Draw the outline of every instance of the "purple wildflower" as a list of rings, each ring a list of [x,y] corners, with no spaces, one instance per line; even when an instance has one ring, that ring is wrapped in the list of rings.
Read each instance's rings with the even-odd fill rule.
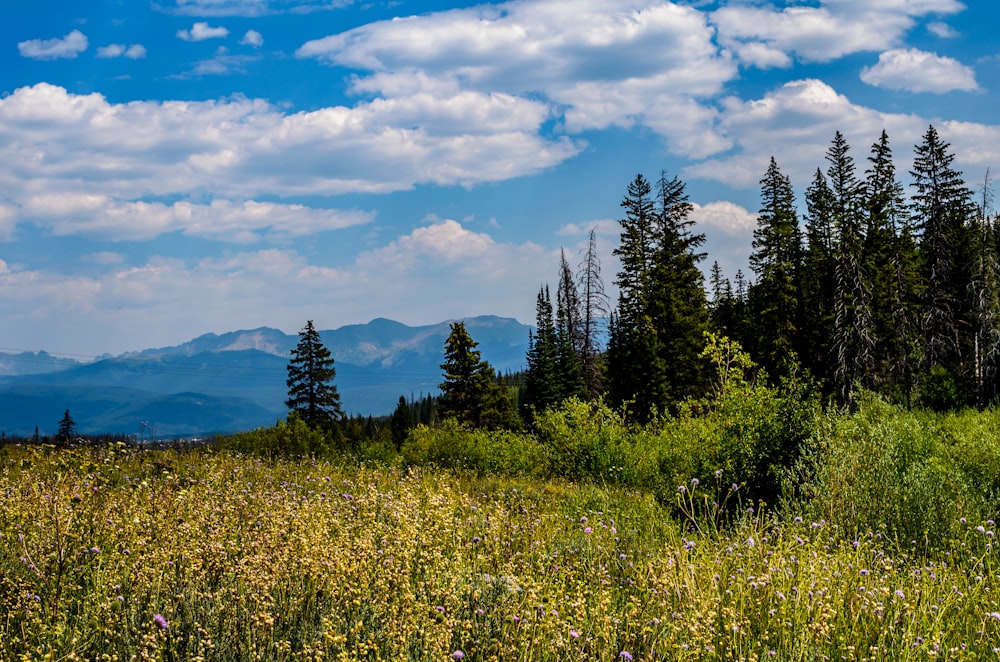
[[[451,655],[452,659],[456,660],[460,660],[464,658],[465,656],[464,652],[463,651],[459,649],[460,650],[455,650]]]
[[[633,660],[633,656],[627,651],[621,651],[618,656],[618,658],[626,662],[630,662]]]
[[[154,614],[153,619],[154,623],[162,630],[169,630],[169,625],[167,619],[163,615],[156,613],[158,614]]]

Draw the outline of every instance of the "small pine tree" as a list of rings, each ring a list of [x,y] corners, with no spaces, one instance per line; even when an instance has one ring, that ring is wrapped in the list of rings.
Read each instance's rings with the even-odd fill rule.
[[[69,444],[77,435],[76,430],[76,424],[68,409],[66,409],[63,418],[59,421],[56,439],[57,443],[64,446]]]
[[[475,348],[479,345],[470,336],[463,322],[451,323],[451,331],[445,343],[445,362],[440,366],[444,373],[444,380],[440,386],[442,394],[438,400],[437,408],[441,418],[453,418],[471,427],[500,428],[516,428],[521,426],[514,399],[508,388],[499,383],[498,377],[490,364],[481,358],[481,353]]]
[[[319,334],[310,319],[299,335],[299,342],[291,352],[292,357],[287,366],[287,376],[288,396],[286,406],[312,428],[338,434],[340,424],[344,418],[339,394],[333,382],[336,375],[333,358],[329,350],[322,344]]]
[[[412,408],[407,402],[405,397],[401,395],[396,408],[391,416],[389,424],[392,439],[397,448],[401,447],[407,436],[409,431],[414,425]]]

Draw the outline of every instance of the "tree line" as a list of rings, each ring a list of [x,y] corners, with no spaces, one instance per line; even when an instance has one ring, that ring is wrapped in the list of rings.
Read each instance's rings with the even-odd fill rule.
[[[719,386],[719,352],[753,378],[774,386],[793,380],[807,385],[836,406],[851,407],[859,390],[873,391],[898,404],[944,409],[994,404],[1000,392],[1000,260],[997,255],[1000,221],[994,212],[988,172],[976,195],[953,165],[955,154],[931,125],[915,148],[908,188],[901,183],[885,130],[872,145],[863,165],[857,163],[844,136],[838,131],[804,193],[805,210],[798,210],[793,185],[773,157],[759,184],[761,202],[749,260],[750,277],[738,270],[731,282],[714,262],[707,279],[702,271],[704,235],[696,230],[684,181],[662,172],[653,183],[640,173],[628,184],[621,205],[616,302],[606,294],[593,230],[576,270],[562,251],[554,294],[547,283],[537,292],[535,327],[529,337],[524,373],[502,376],[482,357],[462,321],[454,323],[445,344],[441,395],[416,405],[403,397],[387,423],[398,445],[411,426],[452,417],[471,427],[515,429],[531,423],[533,415],[571,398],[606,401],[640,423],[712,394]],[[289,409],[315,427],[334,429],[345,418],[333,383],[333,361],[309,321],[289,364]]]
[[[577,280],[566,274],[566,259],[562,258],[555,315],[547,286],[538,295],[536,328],[528,354],[526,405],[542,409],[569,396],[603,396],[612,406],[626,406],[639,421],[713,391],[717,377],[706,355],[706,338],[721,338],[746,350],[758,368],[757,377],[775,385],[792,378],[812,382],[830,403],[850,407],[860,389],[877,392],[891,401],[940,409],[989,405],[997,401],[1000,354],[1000,265],[997,242],[1000,224],[993,210],[989,174],[976,195],[953,166],[951,147],[931,125],[915,148],[908,194],[895,169],[888,135],[884,130],[872,146],[863,166],[857,164],[843,135],[837,132],[804,194],[805,210],[800,213],[792,185],[773,157],[760,183],[761,203],[749,261],[751,278],[738,271],[731,282],[714,262],[706,280],[701,270],[705,236],[695,230],[684,182],[663,172],[653,184],[640,174],[628,184],[621,206],[618,285],[619,297],[609,316],[608,343],[604,353],[593,350],[591,316],[608,302],[593,281],[593,235]]]

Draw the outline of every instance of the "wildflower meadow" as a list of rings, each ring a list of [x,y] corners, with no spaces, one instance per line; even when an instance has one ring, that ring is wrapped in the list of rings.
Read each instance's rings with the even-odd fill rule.
[[[879,438],[882,456],[866,449],[871,462],[888,462],[889,437],[910,441],[926,424],[909,429],[907,414],[881,412],[881,427],[857,415],[820,424],[800,467],[814,493],[770,507],[751,497],[746,483],[724,466],[678,480],[656,459],[671,482],[656,489],[614,482],[401,460],[375,461],[354,456],[269,458],[227,450],[142,451],[120,445],[66,449],[8,446],[0,450],[0,660],[604,660],[701,659],[768,660],[1000,659],[1000,607],[994,525],[981,506],[961,511],[951,497],[959,488],[924,486],[944,492],[932,515],[949,521],[911,538],[906,524],[869,526],[861,507],[845,512],[848,479],[834,464],[848,461],[835,447],[848,428],[856,445]],[[852,490],[869,489],[850,498],[883,499],[859,468]],[[430,444],[427,431],[417,433],[415,443]]]

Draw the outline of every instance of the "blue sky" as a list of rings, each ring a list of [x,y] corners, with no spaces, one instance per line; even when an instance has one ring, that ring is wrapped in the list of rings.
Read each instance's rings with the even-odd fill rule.
[[[614,280],[619,200],[637,171],[653,179],[661,169],[685,179],[709,256],[730,276],[745,266],[759,202],[759,181],[772,154],[801,195],[837,129],[844,133],[860,166],[883,127],[888,131],[901,174],[910,168],[913,147],[932,122],[957,153],[956,164],[975,187],[1000,160],[998,4],[982,0],[824,0],[800,1],[520,0],[476,5],[459,1],[245,0],[63,0],[16,4],[0,28],[0,348],[90,356],[179,343],[197,335],[267,325],[296,333],[308,318],[324,329],[384,316],[417,325],[487,313],[532,321],[537,287],[555,278],[561,248],[575,264],[591,227],[598,231],[605,281]]]

